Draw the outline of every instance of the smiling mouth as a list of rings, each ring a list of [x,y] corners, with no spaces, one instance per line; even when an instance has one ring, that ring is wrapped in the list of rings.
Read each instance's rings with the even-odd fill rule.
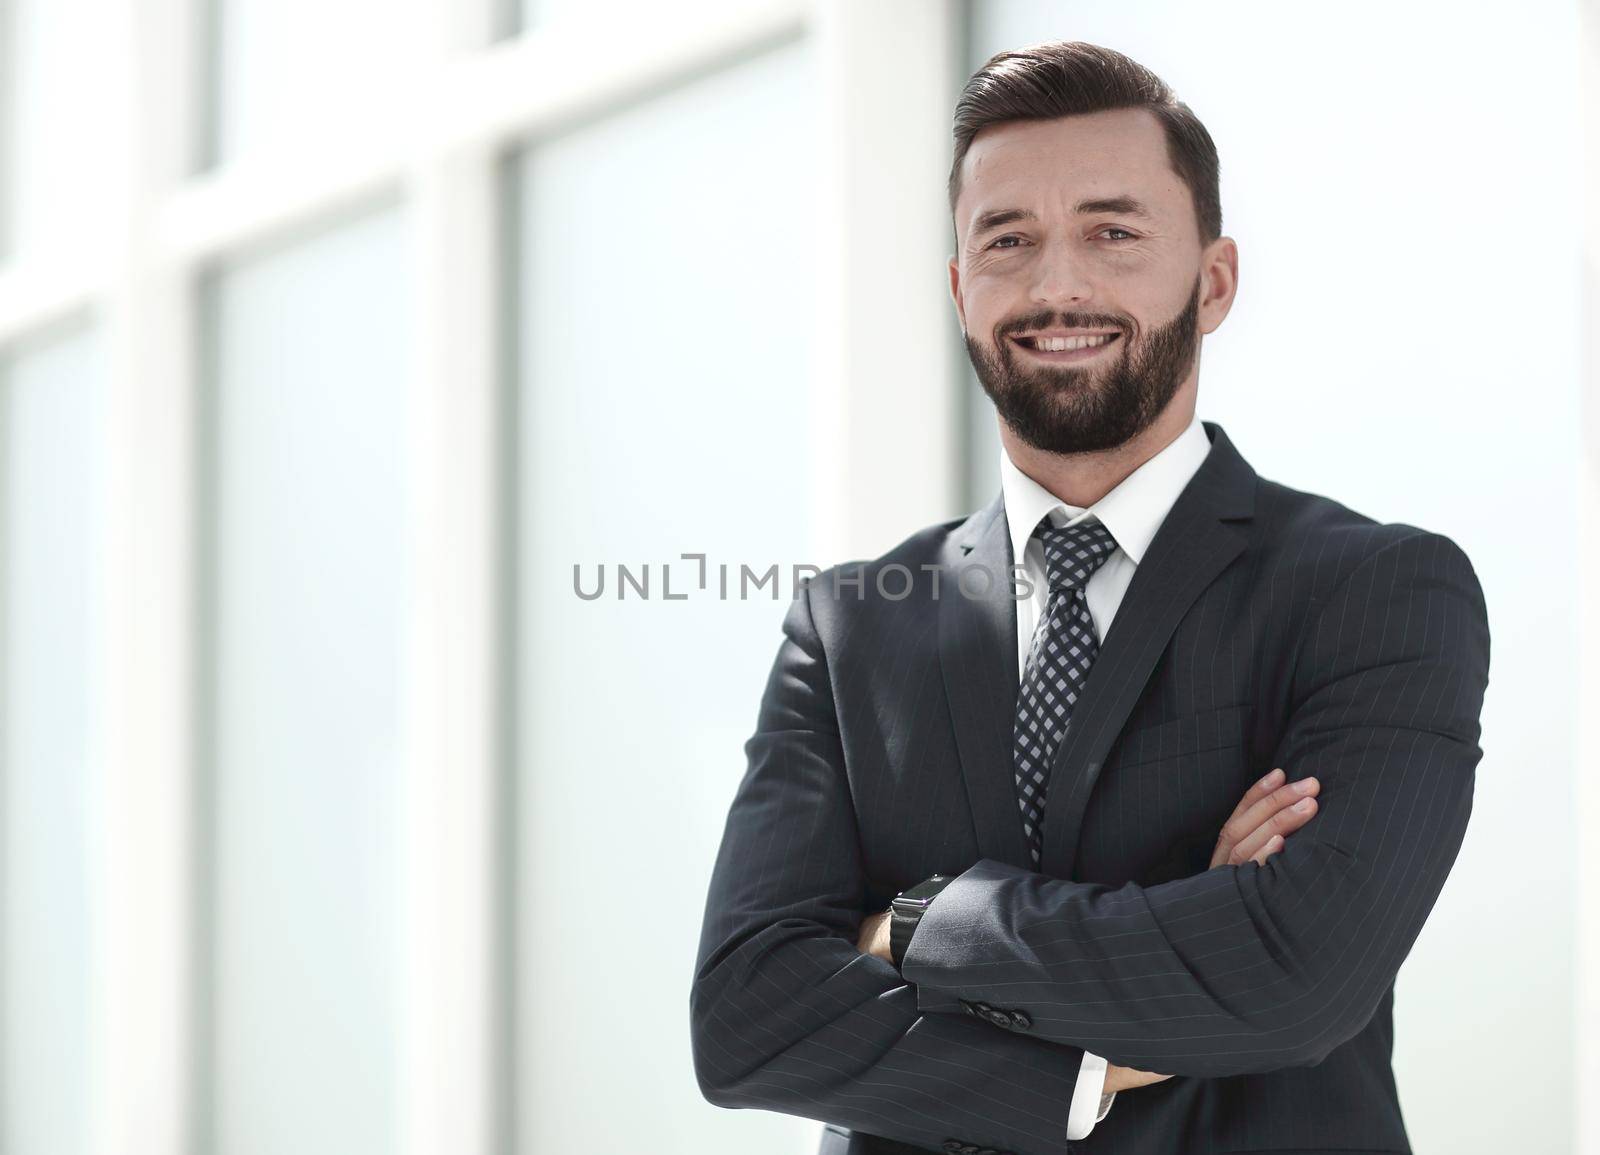
[[[1069,361],[1090,359],[1119,340],[1121,333],[1064,336],[1026,335],[1011,336],[1010,340],[1033,355],[1049,360]]]

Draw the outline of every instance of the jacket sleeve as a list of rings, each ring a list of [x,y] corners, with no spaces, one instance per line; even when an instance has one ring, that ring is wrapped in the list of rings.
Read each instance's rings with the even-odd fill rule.
[[[1000,1032],[972,1017],[921,1013],[913,990],[890,963],[856,949],[866,896],[857,829],[828,672],[806,587],[785,616],[783,639],[761,703],[757,730],[746,744],[747,768],[731,805],[709,887],[690,1003],[693,1062],[701,1092],[711,1103],[730,1108],[757,1108],[815,1119],[938,1150],[951,1144],[1025,1153],[1062,1151],[1082,1052],[1078,1047]]]
[[[1467,556],[1446,536],[1417,530],[1367,556],[1310,616],[1293,661],[1290,715],[1271,762],[1294,780],[1313,775],[1321,782],[1318,814],[1263,865],[1249,862],[1154,886],[1088,884],[1053,879],[984,858],[946,886],[921,920],[901,964],[925,1011],[961,1011],[961,998],[987,1000],[1031,1015],[1033,1035],[1104,1054],[1110,1062],[1167,1074],[1216,1077],[1315,1064],[1366,1025],[1424,924],[1461,846],[1470,813],[1489,660],[1487,613],[1481,588]]]

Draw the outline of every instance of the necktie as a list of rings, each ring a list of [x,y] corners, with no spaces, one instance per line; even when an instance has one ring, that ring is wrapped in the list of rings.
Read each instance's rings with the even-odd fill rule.
[[[1047,609],[1033,636],[1019,689],[1014,744],[1014,771],[1033,867],[1040,864],[1045,792],[1051,761],[1067,730],[1080,691],[1098,651],[1098,641],[1084,591],[1089,578],[1109,557],[1118,544],[1103,524],[1093,519],[1055,528],[1045,518],[1034,532],[1042,541],[1049,588]]]

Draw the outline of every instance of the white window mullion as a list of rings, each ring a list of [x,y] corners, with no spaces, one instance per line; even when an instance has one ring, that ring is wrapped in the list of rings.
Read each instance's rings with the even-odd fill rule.
[[[935,336],[950,331],[951,309],[944,267],[952,236],[944,192],[950,152],[948,115],[938,113],[954,102],[960,5],[951,0],[883,0],[868,5],[814,0],[812,21],[822,72],[820,127],[824,193],[818,225],[819,254],[815,426],[819,457],[818,564],[881,553],[905,534],[905,528],[948,518],[959,499],[958,367],[950,343]]]
[[[497,412],[494,165],[488,150],[437,155],[413,173],[409,188],[415,262],[415,376],[411,393],[412,575],[406,727],[403,745],[407,757],[404,900],[407,913],[403,1055],[406,1117],[401,1127],[408,1155],[490,1155],[494,1141],[495,1037],[495,975],[497,720],[498,683]]]
[[[183,1155],[188,1145],[192,1059],[193,849],[194,462],[192,458],[194,338],[188,271],[153,246],[162,201],[181,180],[188,161],[188,119],[197,102],[189,53],[196,0],[118,0],[112,38],[125,47],[105,108],[119,123],[107,164],[106,213],[119,221],[105,306],[108,341],[108,470],[106,563],[98,577],[106,625],[105,796],[100,807],[102,846],[100,957],[95,960],[99,1016],[95,1150],[103,1155]]]
[[[498,736],[500,605],[498,538],[498,191],[494,146],[452,142],[440,117],[421,116],[405,185],[412,232],[413,364],[410,429],[412,594],[408,638],[402,893],[405,912],[402,1027],[400,1136],[406,1155],[492,1155],[500,1149],[497,1095],[504,1082],[496,1060],[506,1052],[495,1032],[508,1022],[499,1006],[497,787],[501,771]],[[494,14],[490,0],[469,4],[434,0],[421,47],[432,47],[430,105],[446,103],[449,78],[462,66],[463,55],[491,42]]]

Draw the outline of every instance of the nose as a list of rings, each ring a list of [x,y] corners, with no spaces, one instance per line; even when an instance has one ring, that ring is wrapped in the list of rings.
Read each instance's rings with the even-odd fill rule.
[[[1077,260],[1069,245],[1061,243],[1051,243],[1044,247],[1035,266],[1035,276],[1031,291],[1032,299],[1041,304],[1050,305],[1085,302],[1092,297],[1092,288],[1083,263]]]

